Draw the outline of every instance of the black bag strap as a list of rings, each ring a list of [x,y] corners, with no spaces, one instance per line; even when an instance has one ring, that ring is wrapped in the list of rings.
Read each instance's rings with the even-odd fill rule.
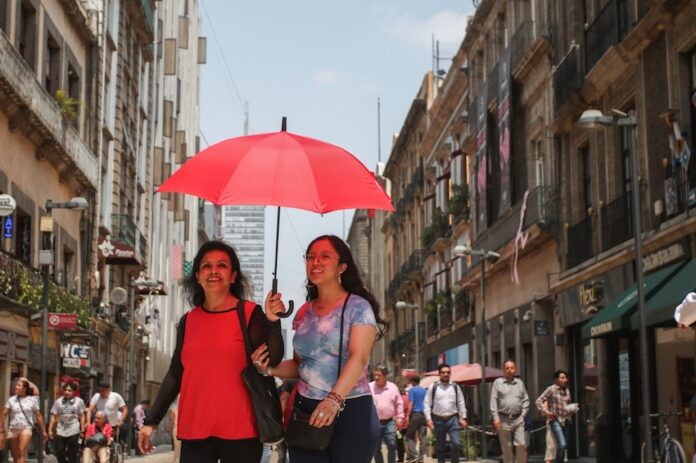
[[[337,373],[337,381],[340,376],[342,360],[342,352],[344,332],[344,316],[347,303],[352,293],[348,293],[344,302],[341,313],[340,331],[339,342],[338,368]]]
[[[27,421],[28,424],[33,425],[33,421],[29,419],[24,410],[22,406],[21,401],[19,398],[19,396],[15,396],[21,411]]]
[[[246,354],[247,360],[250,365],[252,363],[251,358],[252,349],[249,336],[246,322],[245,309],[245,302],[243,299],[239,299],[236,309],[238,315],[240,327],[244,338]]]

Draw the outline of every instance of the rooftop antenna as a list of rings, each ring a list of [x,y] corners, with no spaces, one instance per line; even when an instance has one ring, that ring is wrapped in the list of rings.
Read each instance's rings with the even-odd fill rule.
[[[378,95],[377,102],[377,112],[378,144],[378,162],[381,162],[381,103],[380,98]]]
[[[245,117],[244,122],[244,134],[245,136],[249,135],[249,102],[245,100],[244,105],[244,115]]]

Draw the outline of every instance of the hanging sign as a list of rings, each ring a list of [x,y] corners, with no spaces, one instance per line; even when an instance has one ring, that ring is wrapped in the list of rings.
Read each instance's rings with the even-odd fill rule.
[[[2,229],[3,237],[8,239],[13,237],[14,225],[14,223],[11,215],[8,216],[3,218],[2,223]]]
[[[16,207],[16,201],[13,197],[8,194],[0,194],[0,217],[5,217],[11,215],[15,211]]]

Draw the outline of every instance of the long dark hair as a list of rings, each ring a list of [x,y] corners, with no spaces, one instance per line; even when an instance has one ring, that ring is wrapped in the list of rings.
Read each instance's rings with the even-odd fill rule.
[[[218,250],[224,251],[230,257],[231,266],[231,270],[237,273],[235,280],[230,286],[230,293],[239,299],[246,299],[249,292],[249,288],[247,279],[241,271],[239,260],[233,248],[227,244],[221,241],[210,241],[203,244],[199,249],[193,261],[191,274],[184,280],[183,287],[190,304],[194,307],[202,305],[205,300],[205,295],[202,286],[197,282],[196,274],[199,270],[202,259],[204,255],[211,251]]]
[[[341,275],[341,286],[348,292],[362,297],[368,301],[372,308],[379,328],[380,336],[385,333],[388,328],[388,323],[379,317],[379,304],[375,297],[365,286],[362,280],[349,247],[342,239],[334,235],[321,235],[310,242],[305,253],[309,253],[311,248],[316,241],[328,240],[339,256],[339,264],[346,264],[346,269]],[[318,291],[317,287],[309,282],[306,286],[307,292],[307,300],[310,301],[318,298]]]

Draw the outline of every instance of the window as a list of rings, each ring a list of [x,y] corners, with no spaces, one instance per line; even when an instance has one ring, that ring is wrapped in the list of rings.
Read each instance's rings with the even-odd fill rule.
[[[632,136],[633,131],[632,127],[621,127],[621,148],[620,146],[622,165],[622,183],[623,189],[622,191],[625,195],[631,191],[631,145],[632,145],[630,137]]]
[[[14,254],[19,260],[31,266],[31,248],[32,238],[31,234],[32,228],[32,223],[31,216],[21,209],[17,208],[15,215],[16,230],[15,233],[15,247]]]
[[[17,47],[21,55],[33,70],[35,70],[36,42],[36,11],[30,3],[22,1],[20,8],[20,15],[18,24],[19,30],[17,37]]]
[[[0,30],[4,31],[7,35],[9,32],[9,23],[8,19],[9,11],[9,6],[10,2],[7,0],[0,0]]]
[[[61,55],[60,47],[57,41],[48,33],[46,44],[45,67],[44,65],[45,78],[44,85],[49,94],[54,95],[56,91],[60,88]]]

